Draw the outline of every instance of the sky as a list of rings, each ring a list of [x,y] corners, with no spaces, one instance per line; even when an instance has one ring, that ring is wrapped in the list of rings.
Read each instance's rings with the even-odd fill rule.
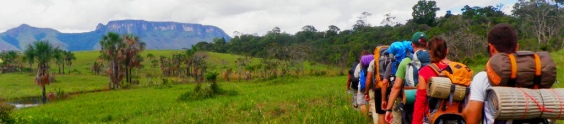
[[[384,15],[388,13],[397,18],[393,21],[404,23],[411,18],[412,8],[419,0],[0,0],[0,33],[23,24],[27,24],[35,27],[50,28],[66,33],[75,33],[93,31],[98,23],[106,24],[110,21],[114,20],[135,19],[151,21],[171,21],[185,23],[196,23],[206,25],[213,25],[223,29],[229,35],[234,37],[235,31],[245,34],[255,34],[262,35],[278,26],[282,32],[293,34],[299,31],[306,25],[312,25],[319,31],[326,31],[330,25],[335,25],[342,30],[351,29],[363,12],[367,12],[373,14],[366,20],[373,26],[381,25]],[[436,16],[443,16],[448,9],[454,14],[460,14],[462,6],[484,6],[502,4],[504,5],[502,9],[506,14],[510,14],[516,0],[435,0],[440,9]]]

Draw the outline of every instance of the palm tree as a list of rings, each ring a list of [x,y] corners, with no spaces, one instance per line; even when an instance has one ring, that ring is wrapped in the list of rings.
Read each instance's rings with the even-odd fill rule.
[[[36,60],[38,64],[38,70],[34,79],[35,83],[40,86],[42,87],[42,99],[43,103],[46,103],[46,98],[45,85],[49,84],[54,80],[52,76],[50,76],[49,71],[50,66],[49,65],[50,61],[54,58],[54,52],[56,48],[53,47],[49,42],[45,41],[38,41],[33,43],[33,45],[30,44],[24,53],[28,52],[32,52],[36,54],[32,58]]]
[[[64,54],[64,61],[66,65],[68,65],[69,70],[68,72],[70,75],[70,69],[71,71],[70,66],[72,65],[72,61],[75,60],[76,60],[76,59],[75,55],[71,52],[69,51],[65,51]],[[63,66],[63,75],[64,73],[64,64]]]
[[[109,32],[108,34],[104,35],[101,41],[100,40],[101,50],[101,56],[104,60],[108,61],[108,70],[106,71],[109,75],[109,86],[111,89],[115,89],[120,87],[120,82],[122,81],[124,73],[124,69],[122,65],[122,60],[125,60],[125,56],[123,56],[123,50],[126,46],[122,39],[118,34],[113,32]]]
[[[138,59],[142,57],[140,56],[136,56],[145,49],[145,43],[141,41],[139,37],[131,34],[126,34],[121,36],[126,45],[125,49],[122,49],[125,51],[121,53],[125,56],[125,60],[124,65],[126,68],[126,73],[125,73],[127,83],[131,83],[132,79],[132,69],[138,66],[140,66],[141,59]]]
[[[63,72],[64,70],[64,58],[63,53],[64,51],[60,49],[55,49],[54,52],[53,57],[55,58],[55,62],[58,67],[58,74],[61,74],[61,64],[63,67]]]
[[[32,66],[35,62],[36,52],[34,48],[30,45],[28,45],[26,51],[24,51],[24,59],[29,65],[30,70],[33,71]]]

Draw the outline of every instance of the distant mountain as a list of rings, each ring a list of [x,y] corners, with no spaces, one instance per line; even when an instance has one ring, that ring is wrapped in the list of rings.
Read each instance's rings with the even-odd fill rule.
[[[56,30],[49,28],[38,28],[23,24],[15,28],[7,30],[6,32],[0,33],[0,51],[7,50],[24,50],[29,43],[40,40],[47,40],[60,48],[73,51],[90,50],[95,50],[100,49],[99,42],[103,36],[109,32],[115,32],[121,34],[133,34],[140,37],[142,41],[147,44],[147,49],[175,49],[190,48],[190,46],[201,41],[211,42],[215,38],[225,38],[227,42],[231,39],[222,29],[212,26],[197,24],[170,22],[153,22],[141,20],[120,20],[116,21],[111,21],[106,25],[98,24],[95,30],[93,31],[81,33],[62,33]]]

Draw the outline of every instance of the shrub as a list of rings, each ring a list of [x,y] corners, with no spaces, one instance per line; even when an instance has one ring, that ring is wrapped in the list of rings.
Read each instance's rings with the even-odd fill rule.
[[[0,123],[9,123],[13,121],[10,117],[10,115],[13,111],[14,110],[14,106],[11,105],[6,103],[1,97],[0,99]]]

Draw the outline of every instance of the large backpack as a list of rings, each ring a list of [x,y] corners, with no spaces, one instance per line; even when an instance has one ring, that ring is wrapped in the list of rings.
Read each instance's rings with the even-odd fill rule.
[[[504,86],[525,88],[538,89],[546,89],[551,88],[554,82],[556,82],[556,76],[557,74],[556,65],[548,52],[540,52],[520,51],[512,54],[500,53],[496,54],[491,57],[486,66],[486,72],[491,86]],[[547,119],[539,118],[533,118],[535,119],[517,120],[513,120],[513,123],[547,123]],[[501,120],[496,120],[496,122],[504,122]],[[486,97],[487,102],[491,100]]]
[[[353,76],[357,66],[359,64],[358,62],[354,62],[350,70],[349,71],[349,75],[351,75],[350,78],[351,78],[350,82],[351,80],[350,88],[357,90],[358,88],[359,80],[360,79]]]
[[[417,51],[409,57],[412,61],[408,64],[406,72],[405,81],[405,85],[403,86],[409,86],[413,87],[417,86],[418,82],[418,73],[421,68],[431,63],[429,51],[425,50],[420,50],[418,51]]]
[[[428,82],[427,89],[428,100],[429,110],[427,113],[427,117],[431,124],[450,123],[465,123],[465,121],[461,114],[464,107],[467,101],[467,98],[470,91],[468,87],[469,87],[472,79],[473,71],[465,65],[461,63],[455,62],[450,62],[446,68],[441,69],[435,64],[428,64],[440,77],[431,77]],[[443,85],[436,85],[441,84]]]
[[[397,71],[397,69],[399,65],[402,60],[403,59],[409,56],[409,54],[411,54],[413,53],[413,49],[410,41],[405,41],[401,42],[397,41],[397,42],[392,43],[387,51],[390,54],[394,55],[393,59],[392,60],[392,75],[395,75]]]
[[[381,88],[382,84],[381,80],[382,81],[383,80],[386,67],[391,63],[391,59],[388,54],[387,51],[389,47],[390,46],[378,46],[374,51],[374,68],[375,72],[373,73],[374,75],[373,82],[378,82],[375,84],[370,86],[374,86],[371,88],[374,89]]]
[[[366,79],[368,75],[368,69],[367,71],[370,62],[373,60],[373,55],[365,55],[361,57],[361,63],[360,61],[361,66],[359,82],[360,90],[364,90],[365,88],[366,83]]]

